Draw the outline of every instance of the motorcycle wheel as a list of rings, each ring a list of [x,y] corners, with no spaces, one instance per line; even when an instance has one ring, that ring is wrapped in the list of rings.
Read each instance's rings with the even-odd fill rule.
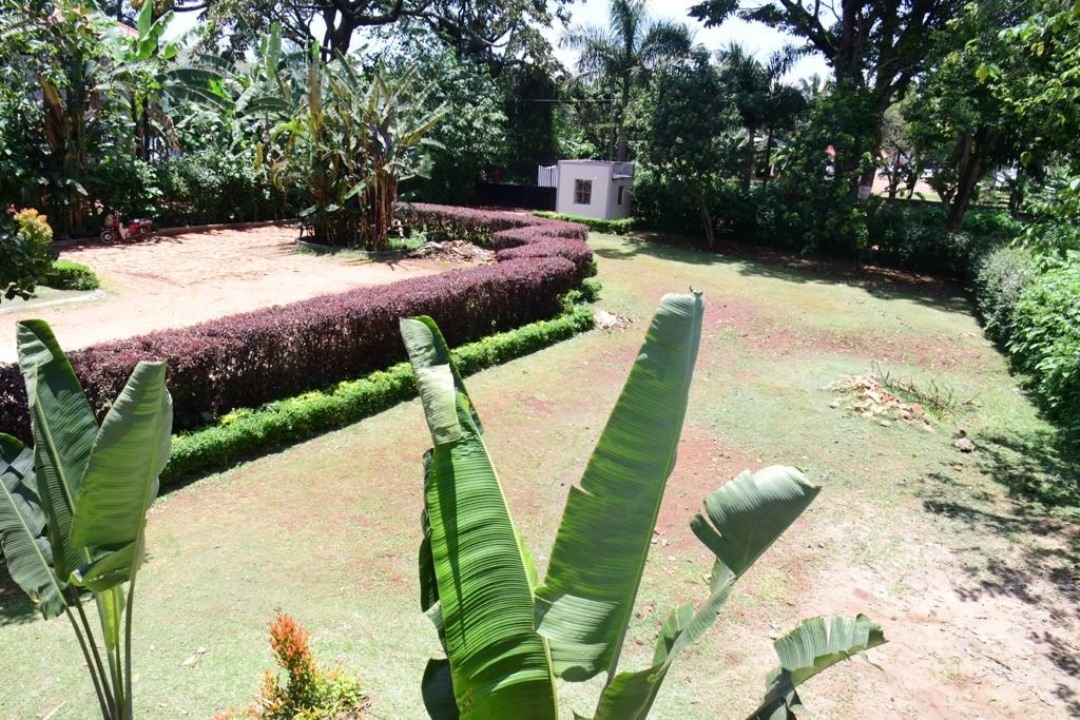
[[[101,232],[100,238],[101,242],[106,244],[110,244],[115,242],[117,238],[116,232],[111,229],[106,229]]]

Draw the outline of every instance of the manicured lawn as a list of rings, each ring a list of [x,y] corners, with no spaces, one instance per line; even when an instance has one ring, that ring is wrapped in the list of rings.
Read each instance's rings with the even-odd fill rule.
[[[789,264],[724,258],[593,234],[604,290],[599,306],[633,321],[626,330],[596,331],[467,380],[513,511],[529,546],[543,565],[568,487],[578,479],[661,294],[690,288],[705,291],[707,310],[702,348],[677,469],[669,486],[628,646],[634,655],[623,667],[643,666],[659,624],[677,603],[705,598],[709,556],[686,527],[704,495],[742,469],[775,463],[795,464],[825,488],[817,503],[744,579],[713,633],[675,664],[654,711],[655,718],[740,718],[755,707],[774,659],[770,641],[807,615],[864,612],[882,623],[892,643],[871,653],[876,667],[858,661],[812,681],[802,698],[818,718],[1074,717],[1080,715],[1077,592],[1080,532],[1075,515],[1007,497],[1006,487],[1057,479],[1062,466],[1037,443],[1047,431],[980,330],[959,291],[928,282],[892,283]],[[148,563],[140,575],[135,624],[136,708],[140,718],[209,717],[215,710],[246,705],[270,660],[264,634],[276,608],[289,612],[310,629],[316,654],[359,671],[373,697],[373,718],[424,718],[418,686],[425,662],[439,647],[433,630],[419,610],[415,562],[419,534],[420,458],[429,440],[417,400],[343,430],[188,486],[161,499],[150,514]],[[37,718],[62,705],[54,718],[87,718],[95,705],[68,624],[36,621],[10,588],[0,595],[0,717]],[[888,426],[846,411],[831,387],[845,376],[869,373],[875,361],[882,370],[973,404],[932,420],[933,434],[901,420]],[[953,433],[962,428],[978,448],[968,455],[954,447]],[[568,691],[578,712],[589,712],[590,688]]]

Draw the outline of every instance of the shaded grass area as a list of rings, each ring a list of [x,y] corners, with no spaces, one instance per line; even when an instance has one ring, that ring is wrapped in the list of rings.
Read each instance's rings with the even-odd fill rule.
[[[1003,475],[1029,462],[1051,486],[1064,470],[1035,439],[1047,430],[967,311],[927,299],[950,294],[948,287],[865,286],[856,278],[793,267],[779,271],[765,259],[715,256],[593,235],[604,288],[600,306],[628,320],[628,330],[595,331],[471,377],[468,386],[487,428],[485,437],[525,541],[543,568],[568,488],[578,481],[662,292],[703,289],[708,311],[687,421],[629,636],[626,670],[645,666],[660,622],[675,605],[705,598],[710,555],[694,538],[688,523],[707,493],[743,469],[779,462],[797,465],[825,488],[818,502],[743,580],[713,632],[672,669],[652,716],[662,720],[742,717],[755,706],[773,659],[770,641],[803,617],[824,612],[866,612],[882,622],[893,642],[873,654],[881,670],[858,663],[813,680],[802,697],[818,717],[855,717],[870,707],[877,717],[1080,717],[1076,704],[1077,601],[1070,568],[1076,565],[1076,524],[1068,512],[1008,498]],[[250,698],[270,660],[263,638],[276,609],[286,610],[311,630],[321,659],[357,670],[373,697],[372,718],[423,718],[418,679],[439,641],[419,607],[415,562],[421,505],[421,456],[429,441],[416,400],[170,493],[152,508],[135,624],[136,712],[146,718],[204,717]],[[16,679],[0,697],[0,717],[35,717],[63,704],[55,718],[81,718],[92,700],[68,626],[34,621],[5,593],[0,596],[0,674]],[[933,434],[897,422],[888,427],[831,406],[837,378],[871,371],[874,365],[977,401],[975,409],[935,417]],[[999,698],[992,693],[995,663],[975,664],[969,630],[990,637],[978,617],[1002,619],[1004,647],[995,656],[1011,665]],[[948,621],[926,623],[922,606],[932,597],[947,598]],[[578,712],[589,711],[590,688],[571,688],[565,697]],[[954,448],[953,433],[963,428],[979,448],[971,455]],[[993,439],[1010,433],[1026,439],[1000,458]]]

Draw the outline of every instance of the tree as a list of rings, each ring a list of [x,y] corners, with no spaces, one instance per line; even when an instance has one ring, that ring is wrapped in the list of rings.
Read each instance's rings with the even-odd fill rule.
[[[357,35],[362,31],[389,27],[402,23],[417,23],[427,28],[464,57],[482,61],[499,55],[508,48],[514,51],[531,44],[545,45],[535,26],[550,24],[549,2],[559,11],[568,0],[206,0],[204,5],[187,7],[205,12],[209,24],[204,30],[207,49],[226,39],[238,59],[275,21],[282,26],[284,37],[302,47],[315,43],[321,48],[324,61],[348,53]],[[317,27],[323,28],[321,35],[314,34]]]
[[[425,201],[463,205],[474,198],[476,182],[484,170],[501,163],[507,156],[510,128],[503,108],[505,95],[486,64],[463,57],[426,33],[412,42],[399,44],[400,52],[382,56],[389,74],[399,77],[412,73],[419,85],[431,88],[419,110],[426,115],[445,104],[446,113],[428,137],[439,144],[430,148],[432,165],[429,179],[416,181]],[[514,74],[516,68],[502,77]]]
[[[704,315],[703,299],[696,295],[665,295],[579,486],[571,489],[542,583],[514,525],[482,438],[483,427],[441,334],[430,317],[405,319],[400,322],[434,447],[424,455],[424,507],[419,558],[422,607],[434,624],[447,658],[430,660],[421,685],[425,704],[432,718],[555,720],[559,715],[555,678],[580,683],[602,674],[606,678],[593,717],[597,720],[645,720],[674,660],[713,625],[738,580],[811,503],[820,490],[794,468],[774,466],[752,474],[748,470],[709,495],[690,527],[715,556],[707,598],[675,609],[662,626],[650,668],[638,671],[618,670],[665,486],[674,467]],[[765,701],[749,716],[756,719],[787,717],[800,705],[795,687],[826,667],[885,642],[881,629],[864,617],[809,620],[775,644],[783,666],[770,674]]]
[[[1024,141],[1020,159],[1021,166],[1027,169],[1042,163],[1055,165],[1057,179],[1042,197],[1032,199],[1026,206],[1042,221],[1029,228],[1028,241],[1057,250],[1080,247],[1080,26],[1077,3],[1058,0],[1043,0],[1035,5],[1035,11],[1005,34],[1009,52],[997,63],[987,63],[977,68],[977,78],[991,87],[996,96],[1000,97],[1017,124]],[[1016,82],[1008,64],[1020,62],[1028,69],[1024,83]]]
[[[790,68],[792,53],[788,51],[775,52],[764,65],[734,41],[720,53],[721,77],[746,130],[745,164],[742,178],[744,190],[748,190],[756,174],[757,160],[757,138],[759,130],[766,129],[766,140],[764,162],[768,176],[776,131],[791,127],[795,118],[805,107],[803,96],[795,87],[783,83],[781,78]]]
[[[806,51],[815,51],[824,56],[834,70],[835,92],[844,94],[847,103],[859,106],[859,111],[848,114],[852,126],[837,128],[837,132],[854,138],[855,142],[842,150],[837,148],[837,177],[866,183],[872,178],[873,168],[856,173],[865,155],[875,153],[879,147],[882,119],[887,108],[904,96],[915,77],[926,68],[928,37],[955,16],[963,5],[962,0],[851,0],[843,2],[836,12],[822,6],[819,0],[771,0],[739,12],[737,0],[705,0],[691,8],[691,16],[704,21],[707,27],[718,25],[735,13],[745,19],[758,22],[804,39]]]
[[[649,138],[643,146],[641,156],[643,164],[659,172],[664,183],[682,186],[686,194],[696,198],[703,228],[710,248],[714,242],[713,222],[708,209],[708,197],[715,185],[725,152],[722,140],[724,131],[736,123],[721,74],[705,54],[700,54],[693,60],[671,63],[656,74],[650,104],[652,108]]]
[[[622,162],[628,159],[625,118],[632,90],[643,85],[650,73],[665,62],[674,58],[687,56],[691,52],[692,41],[689,31],[685,25],[668,21],[651,21],[648,16],[645,0],[611,0],[608,27],[577,26],[562,37],[561,44],[580,53],[576,68],[583,77],[611,86],[617,97],[617,139],[616,160]]]
[[[949,232],[959,232],[978,185],[992,170],[1019,160],[1020,149],[1030,142],[1020,138],[1015,118],[1010,117],[1007,105],[992,85],[979,79],[978,68],[991,64],[1009,75],[1009,83],[1026,83],[1030,70],[1015,58],[1001,35],[1001,28],[1013,25],[1020,20],[1019,8],[1010,2],[985,2],[970,6],[945,29],[935,33],[931,45],[934,51],[931,70],[918,80],[903,108],[905,117],[909,123],[911,139],[926,163],[934,169],[929,182],[945,204]]]

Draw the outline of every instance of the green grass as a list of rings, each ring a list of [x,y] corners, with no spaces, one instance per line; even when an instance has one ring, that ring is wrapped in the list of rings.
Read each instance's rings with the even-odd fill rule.
[[[599,306],[631,320],[628,330],[597,330],[468,378],[468,387],[487,428],[485,437],[525,540],[543,567],[569,486],[577,481],[621,386],[658,299],[665,291],[703,290],[707,307],[703,340],[676,472],[670,481],[623,668],[645,664],[658,624],[674,605],[705,598],[709,556],[686,526],[706,494],[742,469],[780,462],[798,465],[825,489],[815,505],[745,578],[715,629],[673,668],[654,711],[654,718],[740,718],[755,706],[773,659],[770,641],[809,614],[864,611],[883,623],[893,643],[872,654],[882,670],[858,662],[813,680],[802,696],[817,717],[855,717],[870,707],[877,717],[929,717],[948,704],[951,717],[1023,715],[1027,695],[1015,693],[989,707],[982,695],[960,691],[965,677],[994,676],[998,664],[969,655],[972,637],[994,638],[994,655],[1038,689],[1048,717],[1070,713],[1067,695],[1055,695],[1055,687],[1074,688],[1078,681],[1053,660],[1054,639],[1076,645],[1075,599],[1066,580],[1080,559],[1063,532],[1076,522],[1075,509],[1046,510],[1013,476],[1029,468],[1043,483],[1067,481],[1067,469],[1046,455],[1048,426],[1041,421],[976,323],[959,292],[927,287],[898,288],[869,278],[836,278],[819,270],[707,255],[593,233],[604,288]],[[421,504],[421,456],[429,441],[419,403],[414,401],[170,493],[152,508],[148,530],[148,561],[140,577],[135,620],[135,707],[140,718],[209,717],[215,710],[241,705],[257,691],[261,671],[271,665],[264,634],[277,608],[309,627],[321,660],[358,671],[373,699],[373,718],[423,718],[418,684],[427,658],[439,649],[433,628],[419,610],[415,562]],[[33,621],[29,606],[0,593],[0,674],[9,679],[0,698],[0,717],[35,717],[61,706],[54,718],[85,718],[93,700],[66,623]],[[899,424],[886,428],[831,407],[831,384],[844,375],[870,372],[875,361],[884,369],[977,398],[977,409],[940,418],[933,434]],[[933,598],[940,598],[950,619],[934,626],[913,620]],[[977,453],[965,456],[953,447],[952,433],[962,427],[981,446]],[[578,712],[588,711],[589,688],[566,692]],[[1005,432],[1019,440],[1000,454],[991,439]],[[207,650],[193,667],[183,664],[201,647]],[[1038,597],[1028,602],[1017,589],[1031,586]]]

